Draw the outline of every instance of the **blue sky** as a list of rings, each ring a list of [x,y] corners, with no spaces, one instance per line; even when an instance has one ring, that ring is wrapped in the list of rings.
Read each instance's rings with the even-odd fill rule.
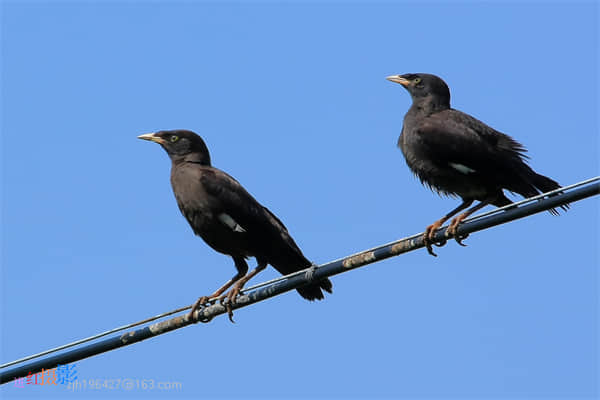
[[[418,232],[457,205],[459,200],[437,197],[413,178],[395,144],[411,97],[398,85],[384,80],[390,74],[425,71],[442,76],[452,89],[452,104],[521,141],[529,150],[533,168],[567,185],[598,174],[598,4],[593,2],[536,3],[450,2],[50,2],[2,1],[2,363],[192,303],[198,296],[210,293],[235,273],[231,259],[213,251],[194,235],[177,209],[169,183],[169,160],[159,146],[136,139],[139,134],[162,129],[187,128],[202,134],[210,149],[214,165],[230,173],[283,220],[307,257],[319,264]],[[598,395],[598,199],[587,199],[557,218],[545,213],[470,236],[464,249],[452,243],[438,250],[439,258],[417,251],[332,278],[335,292],[320,303],[308,303],[292,292],[236,313],[236,325],[220,318],[76,363],[78,376],[84,380],[133,379],[182,383],[179,391],[84,390],[70,394],[63,388],[2,386],[3,398],[94,398],[113,397],[250,398],[592,398]],[[278,276],[271,267],[251,283]]]

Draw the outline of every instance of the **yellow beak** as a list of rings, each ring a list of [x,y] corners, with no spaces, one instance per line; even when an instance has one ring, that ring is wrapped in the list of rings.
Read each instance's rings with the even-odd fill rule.
[[[155,134],[153,133],[146,133],[148,134],[143,134],[139,136],[138,135],[138,139],[146,140],[155,142],[161,144],[166,144],[166,141],[163,139],[159,137],[155,136]]]
[[[398,83],[404,86],[408,86],[410,83],[410,81],[406,79],[399,75],[394,75],[386,77],[386,79],[393,82]]]

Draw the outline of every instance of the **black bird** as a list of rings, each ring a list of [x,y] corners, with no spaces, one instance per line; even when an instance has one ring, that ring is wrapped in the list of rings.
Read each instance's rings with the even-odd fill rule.
[[[232,316],[230,306],[246,282],[270,264],[283,275],[311,267],[312,263],[305,257],[290,235],[282,222],[270,211],[251,196],[236,180],[226,173],[212,166],[208,149],[202,138],[190,130],[171,130],[141,135],[137,138],[155,142],[161,145],[172,161],[171,172],[171,184],[179,209],[187,220],[195,234],[201,237],[214,250],[232,257],[237,271],[233,277],[211,295],[200,297],[192,308],[189,317],[210,299],[220,297],[220,301],[227,303],[230,320]],[[308,300],[319,300],[324,298],[322,290],[332,293],[332,283],[326,278],[297,289],[301,296]],[[257,259],[257,267],[247,275],[248,267],[246,260],[249,256]],[[232,289],[227,294],[220,296],[232,285]]]
[[[528,197],[559,188],[557,182],[532,170],[526,163],[525,147],[509,136],[493,129],[484,123],[465,113],[451,108],[449,87],[442,79],[434,75],[422,73],[412,73],[401,75],[388,76],[388,80],[401,84],[412,96],[412,105],[406,114],[398,145],[402,151],[408,166],[424,185],[440,194],[462,197],[462,204],[431,225],[427,227],[423,239],[430,254],[434,255],[431,245],[436,231],[451,217],[469,206],[476,200],[481,202],[454,218],[446,231],[446,236],[455,238],[460,245],[462,238],[456,236],[458,225],[471,214],[489,204],[501,207],[512,203],[503,193],[503,189]],[[550,213],[558,214],[553,208]]]

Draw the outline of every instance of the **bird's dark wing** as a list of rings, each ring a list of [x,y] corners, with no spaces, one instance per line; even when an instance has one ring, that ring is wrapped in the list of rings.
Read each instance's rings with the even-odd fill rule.
[[[456,110],[449,109],[431,115],[420,121],[416,130],[419,140],[426,149],[429,156],[439,164],[457,169],[464,167],[463,172],[477,174],[488,179],[494,177],[499,184],[504,184],[524,167],[528,168],[524,162],[526,149],[519,143],[507,135],[497,131],[480,121],[466,114]]]
[[[203,172],[200,178],[202,186],[207,194],[215,199],[214,204],[221,208],[218,212],[226,214],[232,218],[242,229],[253,236],[257,235],[264,241],[282,240],[295,251],[302,254],[288,232],[284,224],[269,210],[258,202],[253,196],[249,194],[239,182],[225,172],[212,168],[203,168]]]
[[[458,157],[457,161],[474,162],[468,166],[486,168],[491,158],[491,162],[505,161],[523,161],[526,157],[526,149],[519,143],[509,136],[498,131],[465,113],[450,109],[432,115],[424,121],[419,130],[424,136],[425,140],[432,140],[433,150],[438,150],[441,157]]]

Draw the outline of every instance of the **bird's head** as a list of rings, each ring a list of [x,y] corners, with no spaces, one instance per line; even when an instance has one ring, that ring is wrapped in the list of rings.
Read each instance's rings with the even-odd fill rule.
[[[147,140],[155,142],[161,145],[168,154],[172,161],[183,161],[196,162],[205,165],[211,164],[209,151],[204,141],[200,136],[193,132],[188,130],[165,130],[146,134],[138,136],[139,139]]]
[[[440,78],[432,74],[418,73],[408,73],[408,74],[388,76],[386,79],[393,82],[401,84],[411,95],[414,101],[418,101],[423,98],[432,97],[436,98],[440,103],[445,105],[450,106],[450,92],[446,83]]]

